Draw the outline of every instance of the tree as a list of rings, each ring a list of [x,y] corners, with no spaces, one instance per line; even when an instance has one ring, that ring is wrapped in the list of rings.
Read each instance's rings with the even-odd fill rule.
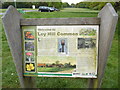
[[[59,61],[54,62],[56,63],[57,66],[59,63]]]
[[[69,7],[70,6],[67,2],[63,2],[65,3],[62,3],[63,8]]]
[[[107,2],[80,2],[76,4],[76,7],[79,8],[87,8],[96,10],[100,10],[107,4],[105,3],[109,3]],[[116,2],[109,2],[110,3],[115,7],[116,10],[117,8],[120,9],[120,1],[118,2],[114,3]],[[86,0],[86,1],[87,1],[88,0]]]
[[[9,5],[11,5],[15,6],[13,2],[5,2],[2,4],[2,8],[8,8]]]
[[[48,6],[50,7],[54,7],[59,9],[62,8],[62,2],[48,2]]]
[[[71,5],[72,9],[73,8],[76,6],[73,2]]]
[[[120,12],[120,0],[119,2],[115,2],[114,5],[115,10],[118,11],[119,10]]]

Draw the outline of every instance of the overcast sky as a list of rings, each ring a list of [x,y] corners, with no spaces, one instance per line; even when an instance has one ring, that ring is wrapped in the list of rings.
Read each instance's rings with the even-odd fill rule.
[[[75,4],[80,2],[84,0],[62,0],[62,2],[68,2],[69,4],[74,3]]]

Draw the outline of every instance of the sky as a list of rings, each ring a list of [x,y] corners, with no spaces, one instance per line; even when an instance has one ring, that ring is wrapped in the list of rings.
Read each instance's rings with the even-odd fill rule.
[[[84,0],[62,0],[62,2],[68,2],[70,4],[74,3],[75,4],[80,2]]]

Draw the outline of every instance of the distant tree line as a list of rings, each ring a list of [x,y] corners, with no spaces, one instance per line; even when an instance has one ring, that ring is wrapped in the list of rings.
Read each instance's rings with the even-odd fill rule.
[[[18,8],[32,8],[32,5],[35,5],[37,9],[39,6],[45,6],[54,7],[59,9],[62,8],[62,2],[16,2],[17,9]],[[8,8],[9,5],[11,5],[15,6],[15,2],[6,2],[2,3],[2,8]]]
[[[69,7],[71,6],[66,2],[63,2],[65,3],[62,3],[62,7],[64,8]]]
[[[87,8],[96,10],[100,10],[104,7],[106,3],[109,3],[107,2],[80,2],[76,4],[75,7],[78,8]],[[118,2],[109,2],[116,8],[114,9],[119,10],[120,8],[120,1]]]
[[[59,9],[68,7],[75,8],[87,8],[95,10],[100,10],[104,7],[106,3],[109,3],[107,2],[80,2],[76,4],[72,3],[70,6],[67,2],[62,3],[64,2],[16,2],[17,8],[32,8],[32,5],[35,5],[37,9],[39,6],[45,6],[54,7]],[[5,2],[3,3],[2,4],[2,8],[8,8],[9,5],[11,5],[15,6],[15,3],[13,2]],[[120,10],[120,1],[118,2],[110,2],[114,7],[116,10]]]

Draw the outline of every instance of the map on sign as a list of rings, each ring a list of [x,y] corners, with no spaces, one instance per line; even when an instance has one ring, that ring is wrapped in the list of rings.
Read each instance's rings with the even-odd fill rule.
[[[81,25],[69,26],[65,25],[67,26],[24,26],[22,27],[23,33],[23,43],[24,63],[24,76],[38,76],[57,77],[72,77],[91,78],[97,78],[97,73],[98,53],[99,26],[97,25]]]

